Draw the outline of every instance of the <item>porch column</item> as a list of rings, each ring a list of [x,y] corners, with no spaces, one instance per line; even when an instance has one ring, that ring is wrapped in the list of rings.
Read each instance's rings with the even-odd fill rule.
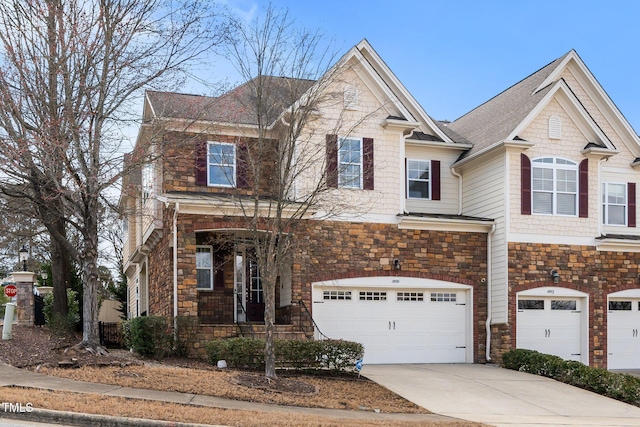
[[[31,272],[22,271],[20,272],[13,272],[12,275],[17,288],[17,294],[16,298],[18,325],[33,326],[35,313],[34,308],[33,286],[35,275],[35,273]]]

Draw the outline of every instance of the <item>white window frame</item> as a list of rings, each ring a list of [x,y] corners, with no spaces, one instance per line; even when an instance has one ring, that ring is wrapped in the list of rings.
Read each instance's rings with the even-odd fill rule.
[[[531,177],[532,207],[532,213],[538,215],[548,215],[574,217],[578,216],[579,186],[579,177],[578,164],[572,160],[558,157],[544,156],[532,160]],[[558,171],[570,171],[574,172],[575,180],[575,192],[563,191],[558,190]],[[543,190],[535,188],[535,184],[536,178],[534,177],[536,169],[547,170],[552,170],[552,190]],[[569,194],[574,196],[574,205],[572,214],[558,213],[558,195]],[[535,196],[536,193],[543,194],[551,194],[551,212],[544,212],[536,211]],[[553,160],[550,162],[541,162],[548,159]],[[567,162],[565,163],[557,163],[559,162]]]
[[[213,141],[207,141],[207,185],[210,186],[231,188],[236,187],[236,176],[237,170],[236,157],[236,145],[232,143],[219,142]],[[223,162],[215,163],[211,161],[212,154],[210,148],[214,146],[227,147],[232,147],[232,154],[231,163],[227,163]],[[211,169],[212,167],[225,168],[232,167],[232,173],[229,182],[224,183],[212,182]]]
[[[209,262],[210,266],[207,268],[198,267],[197,254],[196,257],[196,288],[199,290],[213,290],[214,286],[213,249],[213,247],[209,245],[196,245],[196,254],[198,253],[198,249],[207,249],[209,254]],[[200,287],[198,281],[198,273],[197,275],[198,270],[209,270],[209,282],[210,282],[208,287]]]
[[[611,182],[603,182],[603,198],[602,202],[603,212],[603,224],[613,226],[622,226],[626,227],[628,223],[628,192],[627,183]],[[613,203],[609,202],[608,196],[609,192],[609,187],[610,185],[622,186],[624,189],[623,193],[624,199],[624,203]],[[623,218],[624,222],[620,224],[621,223],[610,223],[609,220],[608,208],[616,206],[622,206],[624,210]]]
[[[406,194],[408,199],[421,200],[432,200],[432,164],[431,160],[419,159],[411,159],[407,158],[406,160],[407,164],[406,169]],[[428,179],[418,178],[410,178],[409,176],[410,166],[411,162],[424,162],[428,164],[428,171],[429,177]],[[428,197],[411,197],[410,184],[411,181],[420,182],[427,182],[428,186]]]
[[[364,169],[363,159],[364,155],[363,150],[363,142],[362,138],[346,137],[338,139],[338,188],[355,189],[363,189],[363,167]],[[344,141],[358,141],[360,149],[359,162],[345,161],[343,159],[342,145]],[[343,175],[347,168],[354,166],[359,168],[359,180],[350,180],[345,183],[346,179]]]
[[[145,163],[142,167],[141,188],[142,186],[142,197],[143,203],[152,197],[154,193],[154,165],[151,163]]]

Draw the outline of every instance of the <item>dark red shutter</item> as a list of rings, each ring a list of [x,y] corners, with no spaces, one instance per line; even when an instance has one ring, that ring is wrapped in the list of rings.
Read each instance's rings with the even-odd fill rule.
[[[532,198],[531,187],[531,163],[530,159],[526,155],[522,153],[521,156],[521,215],[531,215],[532,210],[531,207]]]
[[[374,142],[373,138],[363,138],[363,190],[374,190]]]
[[[337,135],[332,134],[328,134],[326,137],[326,182],[328,187],[334,188],[338,188],[338,158]]]
[[[432,188],[431,189],[432,193],[431,200],[441,200],[441,173],[440,169],[441,169],[440,161],[432,160],[431,163],[431,176],[432,182],[431,184]]]
[[[238,142],[236,146],[236,186],[239,188],[249,188],[248,171],[248,150],[246,144],[243,142]]]
[[[579,198],[578,202],[579,208],[579,218],[587,218],[589,209],[588,202],[589,194],[588,159],[585,159],[580,162],[579,167]]]
[[[628,183],[627,191],[628,203],[628,220],[627,218],[628,227],[636,227],[636,183]]]
[[[196,185],[201,186],[207,186],[207,150],[208,146],[207,141],[199,138],[196,142],[195,153],[195,175]]]

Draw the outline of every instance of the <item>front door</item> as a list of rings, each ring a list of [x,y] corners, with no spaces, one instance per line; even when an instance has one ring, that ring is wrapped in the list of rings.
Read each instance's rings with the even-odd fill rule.
[[[247,303],[247,311],[248,321],[253,322],[264,322],[264,311],[265,309],[263,288],[257,261],[253,258],[249,258],[247,264],[247,275],[246,273],[248,294]]]

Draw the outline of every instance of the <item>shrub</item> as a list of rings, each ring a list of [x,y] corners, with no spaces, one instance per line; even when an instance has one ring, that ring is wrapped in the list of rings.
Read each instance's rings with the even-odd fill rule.
[[[124,348],[128,349],[132,349],[131,336],[131,320],[125,320],[120,323],[120,330],[121,344]]]
[[[360,343],[338,340],[314,341],[286,340],[274,340],[276,363],[278,367],[286,367],[296,369],[318,369],[323,368],[328,370],[345,372],[354,370],[356,361],[363,356],[363,347]],[[264,369],[264,351],[265,343],[264,339],[244,338],[231,338],[209,341],[205,346],[209,363],[214,365],[220,360],[225,360],[229,367]]]
[[[193,346],[196,340],[199,324],[198,318],[194,316],[179,316],[175,318],[176,334],[176,339],[174,351],[177,355],[185,357],[189,355],[190,350]]]
[[[53,313],[53,302],[54,298],[53,293],[46,293],[43,298],[44,302],[43,312],[47,326],[55,333],[63,334],[76,329],[80,322],[80,305],[77,296],[77,292],[71,289],[67,289],[68,312],[66,316]]]
[[[556,356],[544,354],[532,350],[516,349],[503,354],[503,367],[520,371],[548,377],[578,387],[618,400],[640,407],[640,378],[625,374],[611,372],[602,368],[589,367],[579,362],[564,360]]]
[[[130,336],[131,348],[142,356],[148,357],[163,358],[171,353],[173,345],[173,335],[171,331],[171,327],[166,317],[158,316],[149,316],[145,317],[138,317],[131,320],[130,325]]]

